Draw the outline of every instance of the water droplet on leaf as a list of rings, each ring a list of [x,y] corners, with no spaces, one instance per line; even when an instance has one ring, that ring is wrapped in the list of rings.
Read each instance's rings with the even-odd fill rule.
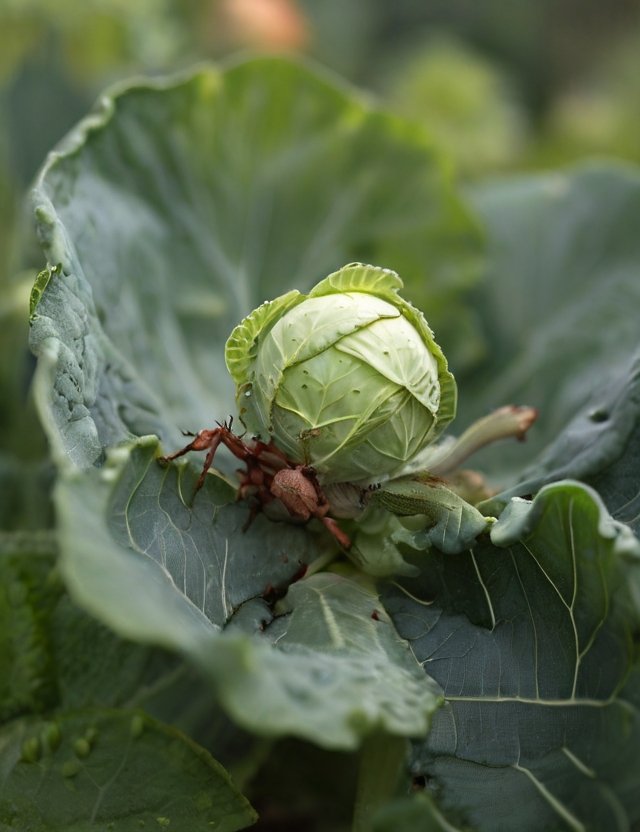
[[[91,750],[91,746],[87,740],[83,737],[76,740],[73,745],[74,751],[77,757],[82,759],[87,757]]]
[[[21,757],[23,762],[37,762],[41,756],[41,747],[40,740],[36,737],[32,737],[26,740],[25,740],[22,746],[22,753]]]

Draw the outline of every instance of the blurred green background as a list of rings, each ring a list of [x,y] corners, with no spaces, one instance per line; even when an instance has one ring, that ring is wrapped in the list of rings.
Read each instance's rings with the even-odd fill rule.
[[[593,155],[640,161],[640,3],[631,0],[409,0],[153,0],[0,0],[0,249],[0,391],[0,477],[12,481],[13,457],[38,467],[46,454],[35,417],[27,418],[31,359],[26,348],[28,292],[36,269],[43,265],[36,247],[25,240],[21,217],[30,183],[49,150],[83,114],[106,86],[137,74],[164,74],[207,60],[247,52],[282,51],[305,54],[379,98],[389,108],[424,123],[452,159],[461,182],[505,171],[549,168]],[[8,506],[0,524],[6,528],[26,525]],[[46,526],[46,510],[34,523]]]
[[[218,59],[242,50],[302,52],[380,97],[390,108],[425,122],[455,160],[460,177],[473,177],[501,170],[549,167],[593,154],[640,160],[640,4],[635,0],[502,0],[323,0],[95,0],[0,0],[0,28],[3,46],[0,56],[0,270],[4,276],[15,271],[15,226],[21,200],[46,153],[88,109],[103,87],[133,75],[166,73],[206,59]]]

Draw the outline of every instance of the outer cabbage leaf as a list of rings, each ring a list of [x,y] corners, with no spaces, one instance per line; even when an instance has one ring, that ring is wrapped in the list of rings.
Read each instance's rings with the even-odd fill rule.
[[[303,290],[349,260],[379,261],[392,268],[398,259],[384,247],[417,236],[425,241],[408,262],[402,257],[403,277],[410,286],[432,281],[435,289],[427,315],[432,324],[451,301],[451,280],[445,292],[437,273],[451,273],[451,251],[456,251],[456,287],[466,283],[477,245],[477,232],[454,195],[439,156],[421,128],[377,111],[353,92],[301,66],[276,58],[250,61],[219,72],[208,67],[174,80],[145,82],[107,94],[49,158],[33,191],[36,220],[45,256],[56,269],[34,310],[31,341],[34,352],[55,367],[50,388],[41,390],[40,411],[54,449],[83,467],[100,459],[104,448],[130,436],[156,433],[171,447],[178,442],[177,428],[200,428],[233,412],[232,385],[224,367],[223,344],[235,324],[260,303],[293,287]],[[433,243],[436,229],[444,244]]]
[[[389,587],[384,602],[401,635],[409,639],[418,660],[444,690],[446,705],[436,713],[427,739],[414,745],[413,774],[422,776],[443,812],[482,832],[555,830],[628,829],[640,820],[640,760],[636,751],[640,742],[640,675],[636,644],[640,623],[640,544],[627,527],[611,519],[597,495],[586,486],[567,482],[545,487],[533,503],[516,499],[492,531],[493,544],[481,544],[462,556],[433,556],[419,579]]]
[[[614,369],[604,383],[595,390],[578,413],[527,469],[518,476],[516,485],[484,504],[482,510],[499,512],[512,496],[536,493],[544,484],[567,478],[578,479],[592,486],[600,495],[614,518],[626,523],[638,534],[640,529],[640,352],[636,352],[629,361]]]
[[[440,689],[424,676],[407,644],[398,635],[382,608],[374,587],[337,575],[314,575],[293,584],[280,606],[272,607],[273,596],[283,595],[310,562],[334,545],[324,531],[275,523],[261,516],[243,533],[248,507],[234,503],[227,482],[212,474],[189,508],[194,481],[187,466],[160,467],[155,437],[112,452],[105,467],[91,470],[65,469],[56,493],[62,555],[61,568],[70,593],[83,607],[124,637],[176,650],[196,665],[209,679],[223,707],[239,724],[258,734],[302,736],[328,748],[355,748],[365,735],[381,729],[404,737],[425,734],[431,714],[441,703]]]
[[[539,417],[524,446],[506,445],[485,451],[474,460],[474,467],[491,472],[510,485],[518,478],[524,463],[530,463],[588,403],[607,395],[612,374],[622,373],[640,343],[636,310],[640,305],[640,238],[636,231],[640,207],[640,175],[634,167],[590,165],[563,172],[516,177],[488,183],[471,190],[472,201],[485,225],[488,238],[488,270],[475,304],[487,342],[485,361],[470,374],[456,374],[461,393],[459,410],[462,424],[506,404],[527,404],[539,409]],[[590,454],[587,435],[580,451],[583,463]],[[599,442],[591,453],[600,456],[602,448]]]

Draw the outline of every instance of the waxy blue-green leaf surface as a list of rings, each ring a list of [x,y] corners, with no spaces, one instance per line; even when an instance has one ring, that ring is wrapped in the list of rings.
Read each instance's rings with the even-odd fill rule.
[[[507,444],[488,450],[474,459],[474,467],[491,471],[507,485],[518,481],[519,474],[590,402],[595,407],[612,392],[612,377],[625,372],[640,343],[637,311],[640,306],[640,236],[637,231],[640,208],[640,174],[635,168],[619,165],[592,164],[565,171],[505,178],[478,186],[470,194],[487,233],[487,263],[485,279],[473,305],[486,339],[486,359],[471,373],[458,376],[461,423],[470,421],[506,404],[524,404],[539,408],[539,417],[523,445]],[[588,422],[572,426],[585,434],[578,449],[576,437],[571,437],[572,454],[580,454],[583,466],[591,455],[602,464],[602,441],[594,442],[592,426]],[[610,423],[610,446],[620,442],[618,425]]]
[[[234,503],[234,492],[225,480],[214,474],[208,477],[204,488],[194,497],[195,481],[186,465],[170,466],[160,464],[157,438],[149,437],[134,445],[113,450],[104,468],[84,474],[70,469],[58,488],[57,504],[68,566],[65,575],[72,591],[77,581],[90,581],[95,597],[82,599],[104,618],[110,602],[118,601],[106,622],[133,638],[147,638],[170,648],[219,632],[242,603],[261,596],[269,588],[288,584],[299,571],[321,551],[321,543],[302,528],[287,524],[276,524],[259,515],[246,532],[242,531],[250,516],[247,503]]]
[[[640,530],[640,352],[636,352],[614,369],[604,383],[595,390],[577,414],[530,466],[518,476],[516,485],[487,503],[487,507],[497,511],[504,506],[511,496],[535,493],[545,484],[567,478],[578,479],[589,484],[599,493],[613,517],[627,524],[638,534]]]
[[[157,441],[152,438],[113,451],[105,468],[83,471],[67,468],[57,489],[63,576],[73,597],[91,613],[126,638],[174,649],[195,663],[205,674],[227,712],[244,727],[265,735],[295,734],[327,747],[354,748],[362,737],[378,729],[405,736],[422,735],[427,729],[430,716],[441,702],[439,688],[426,679],[406,643],[397,634],[372,587],[338,575],[315,575],[293,584],[274,613],[267,602],[274,590],[282,595],[316,557],[331,552],[335,544],[324,530],[273,522],[260,515],[245,533],[248,505],[231,502],[228,484],[212,474],[189,507],[195,481],[186,466],[162,467],[158,461]]]
[[[399,257],[383,253],[388,243],[402,250],[402,240],[417,236],[424,240],[409,260],[402,258],[403,276],[409,287],[433,280],[432,308],[424,311],[434,325],[454,286],[465,285],[477,245],[477,231],[454,196],[439,154],[420,128],[374,109],[356,93],[300,65],[274,58],[251,61],[220,71],[208,67],[170,81],[147,81],[107,94],[50,157],[37,182],[33,198],[37,227],[47,261],[56,268],[33,311],[31,344],[35,353],[54,367],[51,383],[38,397],[42,419],[55,450],[83,467],[100,459],[104,448],[131,435],[159,434],[171,445],[179,443],[177,428],[197,429],[226,418],[234,409],[232,384],[224,367],[223,344],[234,326],[253,308],[291,288],[306,289],[344,263],[355,259],[376,260],[393,269]],[[447,288],[436,289],[443,271],[449,276]],[[432,238],[436,231],[443,232],[442,245]]]
[[[418,580],[400,582],[385,593],[385,604],[401,635],[409,639],[418,660],[444,690],[446,705],[436,713],[427,739],[414,745],[413,774],[424,776],[447,817],[450,812],[480,832],[558,830],[629,829],[640,820],[640,676],[636,644],[640,623],[640,544],[627,527],[612,520],[594,491],[569,482],[547,486],[532,504],[515,500],[492,531],[493,544],[483,544],[460,556],[433,556]]]

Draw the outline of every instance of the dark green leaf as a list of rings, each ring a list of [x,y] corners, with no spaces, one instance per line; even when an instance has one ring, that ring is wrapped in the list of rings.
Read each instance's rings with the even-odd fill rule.
[[[533,503],[515,500],[491,533],[496,545],[484,544],[461,556],[432,556],[419,580],[389,589],[385,603],[401,635],[409,639],[419,661],[444,690],[447,705],[435,714],[429,738],[415,746],[413,772],[426,778],[445,814],[461,815],[478,831],[627,829],[640,819],[640,760],[636,751],[640,742],[640,675],[635,644],[640,630],[640,544],[627,528],[611,520],[595,492],[579,484],[564,483],[545,487]]]
[[[0,534],[0,722],[22,715],[97,706],[106,707],[138,706],[199,738],[201,742],[215,742],[217,754],[224,753],[226,759],[235,759],[244,754],[242,737],[227,728],[221,715],[212,706],[210,688],[196,671],[173,655],[151,647],[123,640],[73,603],[65,593],[56,568],[56,546],[52,535],[44,533]]]
[[[212,700],[211,687],[198,670],[175,654],[146,645],[119,638],[114,632],[89,615],[64,595],[59,601],[50,620],[50,636],[58,697],[56,710],[75,710],[92,707],[106,707],[143,708],[148,714],[181,730],[213,753],[225,766],[242,764],[256,741],[239,730]]]
[[[28,329],[26,314],[29,288],[33,274],[22,274],[12,281],[4,280],[0,265],[0,399],[2,403],[0,410],[0,530],[46,529],[53,523],[50,496],[53,473],[52,467],[48,459],[44,433],[39,423],[30,392],[30,384],[33,371],[33,358],[29,352],[27,341]]]
[[[113,711],[96,709],[59,714],[50,719],[24,719],[6,725],[0,734],[3,753],[0,765],[0,828],[4,832],[94,832],[108,832],[115,829],[124,832],[139,832],[140,828],[199,830],[210,832],[211,828],[230,832],[250,826],[257,818],[250,805],[236,789],[223,768],[205,751],[178,732],[136,711]]]
[[[63,590],[59,582],[52,578],[51,572],[54,560],[55,545],[51,536],[40,534],[14,534],[0,535],[0,722],[22,714],[44,710],[57,700],[56,679],[51,646],[50,617]]]

